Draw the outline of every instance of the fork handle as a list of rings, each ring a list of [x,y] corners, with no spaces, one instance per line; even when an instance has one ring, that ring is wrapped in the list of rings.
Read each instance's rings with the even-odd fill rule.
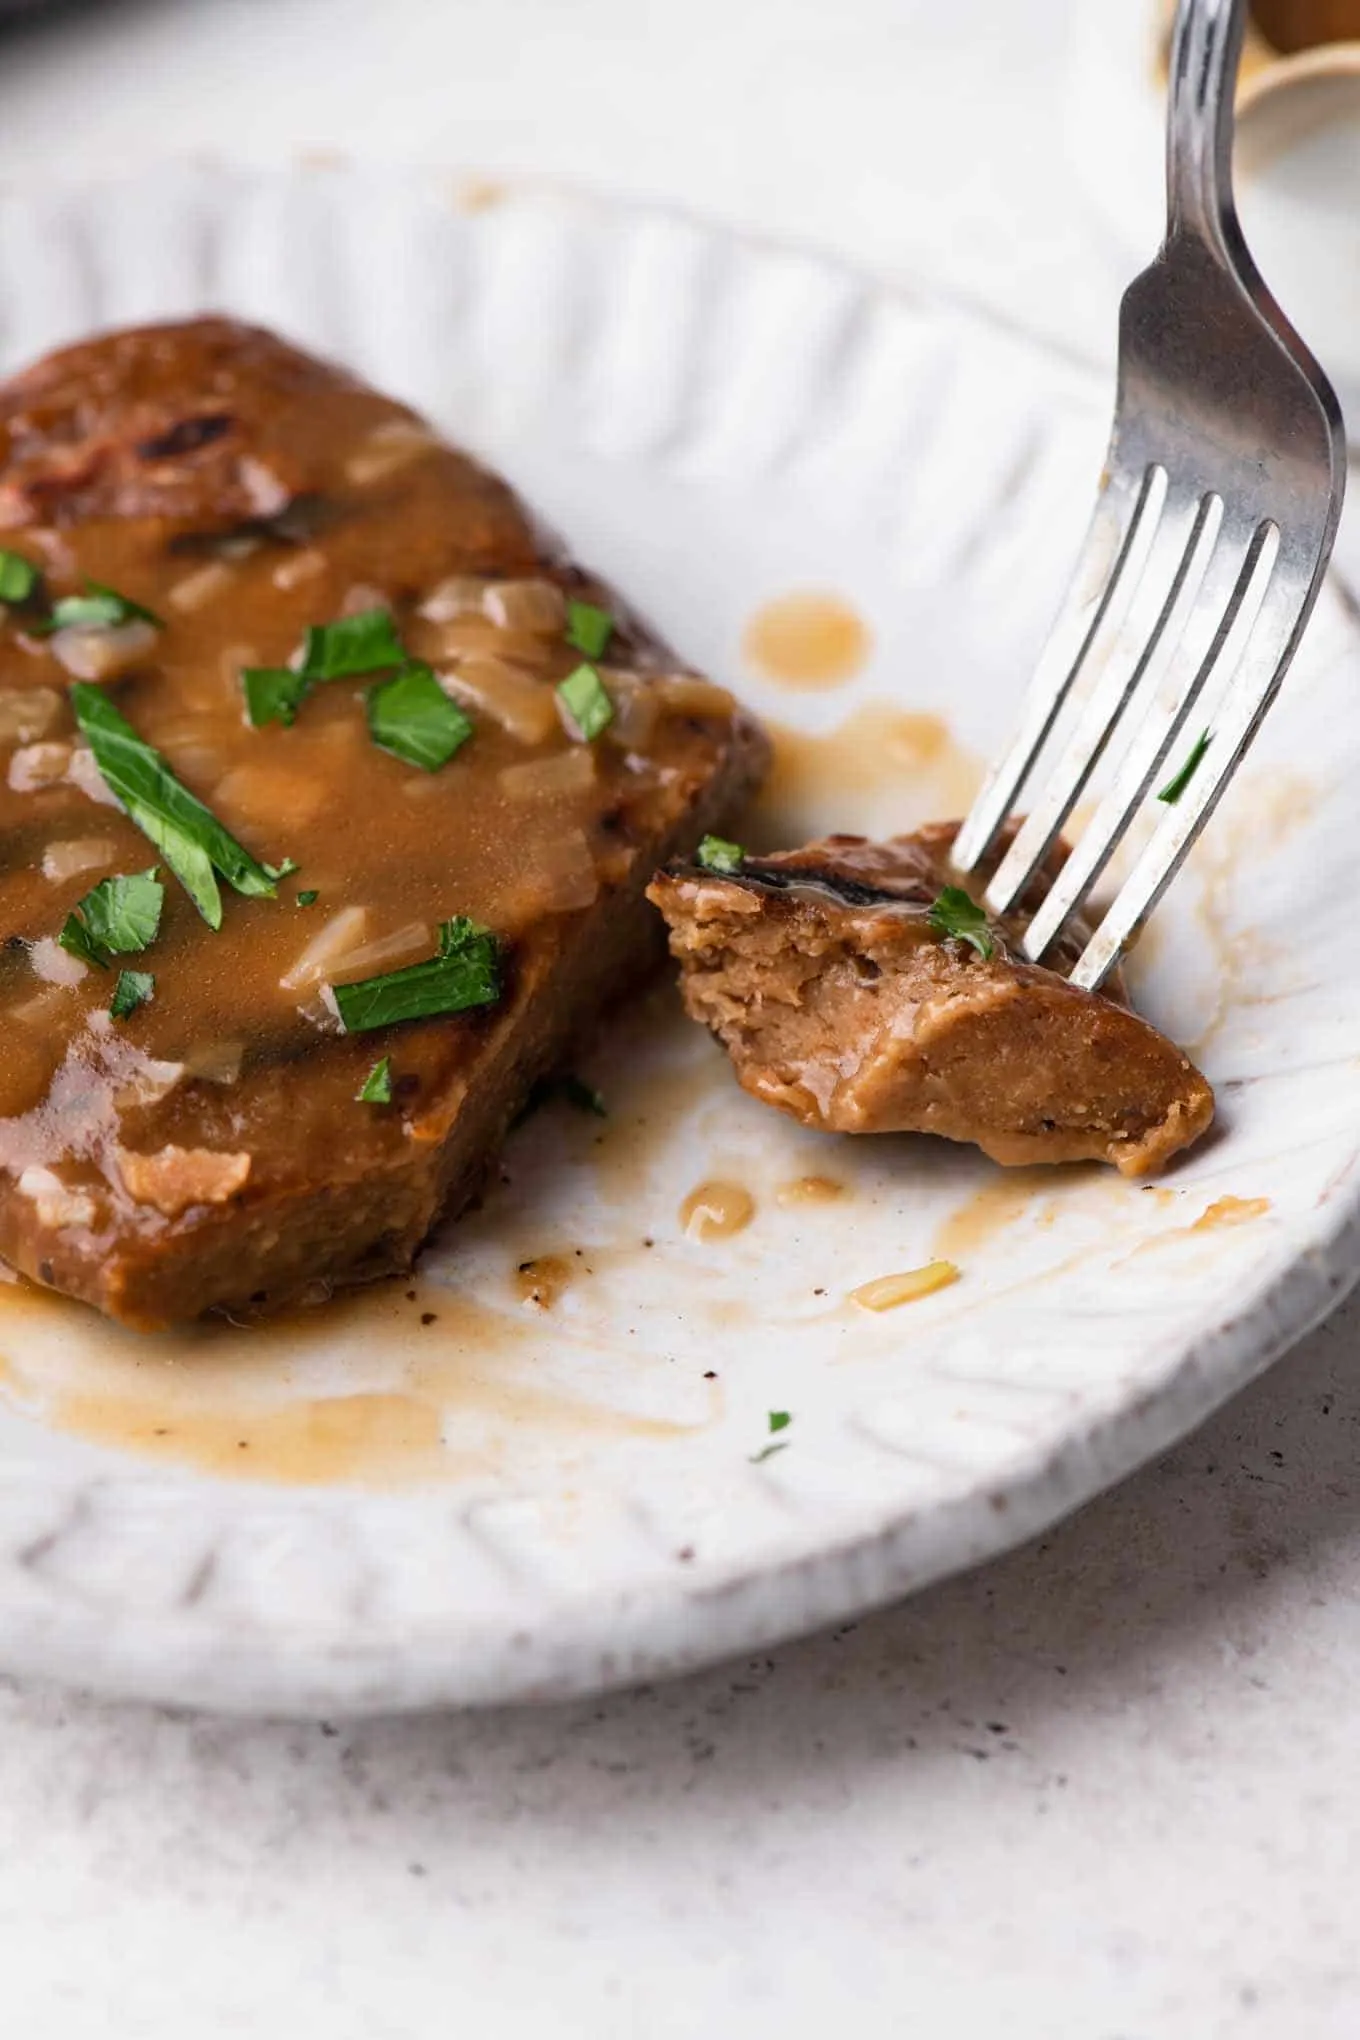
[[[1216,247],[1235,236],[1236,222],[1231,176],[1235,86],[1244,33],[1247,0],[1180,0],[1171,47],[1167,141],[1167,239],[1192,235]]]

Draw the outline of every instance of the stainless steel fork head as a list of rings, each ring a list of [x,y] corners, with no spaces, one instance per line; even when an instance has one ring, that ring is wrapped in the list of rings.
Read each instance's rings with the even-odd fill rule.
[[[988,778],[955,843],[954,862],[966,874],[987,860],[1031,780],[1028,811],[985,889],[987,907],[1002,914],[1024,895],[1103,759],[1109,768],[1099,801],[1024,938],[1025,955],[1040,960],[1071,915],[1082,907],[1140,810],[1158,817],[1132,869],[1072,971],[1072,981],[1096,989],[1149,916],[1211,814],[1279,688],[1312,610],[1330,557],[1344,492],[1345,448],[1340,412],[1330,384],[1265,288],[1241,236],[1231,195],[1232,102],[1247,0],[1181,0],[1172,48],[1167,158],[1168,228],[1160,254],[1127,291],[1121,308],[1116,418],[1096,509],[1067,599],[1034,674],[1014,743]]]

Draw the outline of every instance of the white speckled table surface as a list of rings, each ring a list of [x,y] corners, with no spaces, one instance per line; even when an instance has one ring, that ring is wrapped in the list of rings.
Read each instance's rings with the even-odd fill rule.
[[[7,2029],[51,2040],[203,2040],[308,2029],[332,2040],[410,2040],[467,2022],[498,2035],[790,2036],[849,2021],[858,2035],[1008,2035],[1025,2040],[1213,2040],[1214,2035],[1349,2036],[1360,2030],[1360,1973],[1349,1900],[1360,1822],[1349,1674],[1360,1669],[1359,1311],[1352,1306],[1178,1451],[1031,1548],[853,1628],[667,1688],[534,1714],[270,1728],[116,1708],[0,1681],[0,1928]],[[1063,145],[1063,0],[561,0],[100,0],[0,43],[0,177],[40,174],[58,139],[66,168],[126,161],[155,146],[277,158],[312,148],[444,162],[476,175],[550,174],[673,201],[786,238],[807,238],[886,272],[927,277],[1090,355],[1107,351],[1122,269]]]

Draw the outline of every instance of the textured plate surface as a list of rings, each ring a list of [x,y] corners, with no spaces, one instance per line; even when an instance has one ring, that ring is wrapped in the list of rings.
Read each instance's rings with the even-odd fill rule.
[[[428,1347],[391,1294],[264,1339],[240,1332],[171,1346],[115,1335],[77,1311],[0,1291],[0,1664],[126,1693],[244,1710],[343,1711],[554,1696],[692,1665],[863,1609],[1016,1542],[1170,1442],[1279,1352],[1352,1281],[1360,1136],[1360,846],[1352,820],[1360,641],[1330,591],[1265,738],[1138,960],[1141,1002],[1199,1056],[1220,1093],[1220,1131],[1155,1189],[1085,1170],[1004,1179],[976,1156],[923,1142],[836,1143],[805,1134],[744,1099],[664,990],[614,1026],[585,1071],[609,1096],[608,1121],[549,1109],[520,1130],[484,1209],[435,1249],[430,1274],[444,1286]],[[462,212],[433,187],[341,171],[260,178],[186,169],[113,190],[0,200],[0,349],[6,367],[99,325],[217,305],[272,323],[415,402],[495,462],[698,663],[793,731],[766,828],[895,828],[957,809],[1010,714],[1087,514],[1108,420],[1108,393],[1026,343],[949,308],[885,296],[825,263],[740,243],[682,219],[530,192]],[[745,667],[742,630],[759,604],[800,588],[836,590],[870,625],[873,656],[835,693],[788,693]],[[848,1299],[855,1285],[948,1252],[963,1270],[957,1285],[907,1309],[871,1316]],[[735,1180],[754,1198],[753,1222],[727,1240],[691,1239],[676,1214],[688,1190]],[[222,1428],[239,1419],[270,1479],[224,1476]],[[758,1462],[771,1410],[792,1412],[783,1450]],[[789,1186],[830,1175],[842,1194],[814,1204]],[[519,1263],[557,1267],[535,1302]]]

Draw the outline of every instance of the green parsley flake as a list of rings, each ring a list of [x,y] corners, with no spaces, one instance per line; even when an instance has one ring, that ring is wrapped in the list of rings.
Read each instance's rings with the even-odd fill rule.
[[[557,686],[556,693],[582,740],[588,742],[594,741],[613,720],[615,710],[597,670],[589,664],[581,664]]]
[[[154,996],[155,979],[152,973],[123,969],[119,973],[109,1011],[112,1018],[117,1020],[126,1018]]]
[[[612,615],[601,607],[581,600],[569,599],[567,605],[567,623],[566,636],[568,644],[581,652],[589,659],[597,659],[603,656],[615,627]]]
[[[240,677],[246,701],[247,716],[251,725],[258,728],[276,722],[286,726],[292,726],[302,702],[310,690],[310,682],[302,673],[286,668],[243,668]]]
[[[296,894],[295,906],[299,908],[306,908],[314,905],[320,895],[317,889],[303,889]]]
[[[608,1117],[607,1108],[600,1092],[586,1083],[573,1073],[565,1073],[556,1080],[555,1087],[565,1100],[580,1110],[601,1118]]]
[[[42,627],[44,635],[65,628],[91,628],[114,627],[134,621],[144,621],[158,628],[163,628],[162,619],[149,609],[109,587],[86,578],[83,594],[60,598],[54,603],[49,617]]]
[[[101,969],[107,968],[111,953],[137,953],[148,947],[158,933],[165,892],[154,867],[142,873],[104,879],[80,900],[67,919],[57,939],[67,952]]]
[[[743,846],[712,835],[706,835],[701,841],[695,854],[697,863],[701,868],[718,875],[735,875],[740,873],[745,859]]]
[[[405,664],[407,655],[396,634],[391,613],[384,607],[376,607],[325,625],[312,626],[306,633],[301,670],[302,676],[309,682],[360,676]]]
[[[389,1104],[392,1099],[391,1057],[384,1056],[370,1071],[356,1097],[356,1101],[375,1104]]]
[[[369,692],[367,713],[370,733],[376,745],[399,758],[430,773],[442,767],[473,734],[473,723],[466,713],[445,694],[430,666],[413,661],[392,678],[380,683]]]
[[[983,960],[989,960],[995,955],[995,942],[990,930],[986,914],[961,887],[946,887],[940,893],[929,911],[929,921],[939,934],[968,942]]]
[[[792,1421],[791,1413],[784,1411],[770,1411],[768,1415],[768,1428],[771,1435],[776,1434],[788,1428]],[[777,1453],[787,1448],[789,1440],[782,1440],[778,1442],[768,1443],[758,1452],[751,1456],[751,1463],[759,1465]]]
[[[32,596],[40,581],[40,569],[24,556],[11,550],[0,548],[0,603],[21,604]]]
[[[99,687],[78,681],[67,690],[78,725],[89,743],[101,775],[137,827],[152,841],[188,892],[205,921],[215,929],[221,926],[222,906],[215,873],[242,895],[275,898],[277,890],[268,868],[256,860],[174,776],[163,759],[137,733]]]
[[[331,994],[346,1033],[355,1034],[403,1021],[454,1013],[495,1003],[500,996],[497,940],[489,931],[461,915],[440,925],[437,956],[387,974],[349,984],[331,986]]]
[[[1157,795],[1159,801],[1172,805],[1178,803],[1194,776],[1212,742],[1212,733],[1206,729],[1200,735],[1180,769]]]

